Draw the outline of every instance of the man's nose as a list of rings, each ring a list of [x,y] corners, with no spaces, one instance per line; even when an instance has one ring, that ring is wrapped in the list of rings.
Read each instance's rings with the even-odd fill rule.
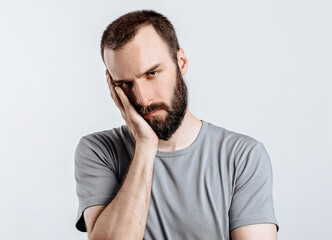
[[[152,93],[148,83],[144,82],[146,80],[141,80],[143,81],[136,82],[136,83],[134,86],[134,92],[136,100],[136,103],[143,106],[147,106],[151,104],[152,102],[152,97],[151,99]]]

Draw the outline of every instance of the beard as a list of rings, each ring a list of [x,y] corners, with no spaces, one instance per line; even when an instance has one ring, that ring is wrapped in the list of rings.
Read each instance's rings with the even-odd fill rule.
[[[158,137],[160,139],[165,141],[169,140],[174,133],[180,126],[185,115],[188,104],[188,90],[181,73],[179,68],[176,63],[177,70],[176,71],[176,84],[174,88],[171,102],[171,106],[170,106],[163,102],[152,104],[148,106],[136,105],[135,104],[135,108],[140,115],[144,115],[149,113],[155,110],[164,110],[168,113],[165,118],[161,118],[157,116],[152,116],[148,119],[145,119],[151,127]]]

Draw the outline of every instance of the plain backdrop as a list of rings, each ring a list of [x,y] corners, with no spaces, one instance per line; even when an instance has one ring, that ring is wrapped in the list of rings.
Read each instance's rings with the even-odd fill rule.
[[[280,225],[279,240],[298,239],[304,240],[330,239],[330,228],[332,224],[332,195],[331,191],[332,151],[331,137],[332,133],[332,69],[332,1],[306,0],[171,1],[102,0],[98,1],[32,1],[16,0],[0,2],[0,108],[0,150],[1,166],[0,170],[1,208],[0,229],[1,239],[87,239],[86,234],[78,231],[74,228],[78,204],[75,190],[74,167],[74,152],[79,140],[83,135],[120,126],[124,123],[109,94],[99,47],[102,32],[111,21],[128,11],[140,9],[154,9],[166,15],[174,24],[181,46],[189,59],[189,72],[185,77],[189,90],[189,106],[197,117],[236,132],[248,135],[262,142],[270,155],[274,174],[274,185],[273,189],[276,214]]]

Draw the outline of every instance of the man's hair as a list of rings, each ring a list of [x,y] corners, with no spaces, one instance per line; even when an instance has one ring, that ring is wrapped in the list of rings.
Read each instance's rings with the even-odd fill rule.
[[[167,43],[171,56],[176,64],[177,62],[177,53],[180,48],[176,34],[173,26],[167,18],[161,14],[153,10],[139,10],[137,11],[130,12],[118,18],[108,25],[104,32],[102,36],[101,43],[101,55],[104,62],[104,50],[107,49],[116,50],[124,45],[134,38],[140,28],[144,26],[152,25],[161,38]]]

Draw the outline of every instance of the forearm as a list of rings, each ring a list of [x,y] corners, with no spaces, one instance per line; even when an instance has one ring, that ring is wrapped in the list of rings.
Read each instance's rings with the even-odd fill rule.
[[[114,240],[119,239],[143,239],[146,223],[150,199],[153,173],[153,167],[156,150],[156,148],[136,145],[133,158],[121,187],[116,195],[109,205],[105,208],[96,221],[91,234],[91,239],[110,239]]]

